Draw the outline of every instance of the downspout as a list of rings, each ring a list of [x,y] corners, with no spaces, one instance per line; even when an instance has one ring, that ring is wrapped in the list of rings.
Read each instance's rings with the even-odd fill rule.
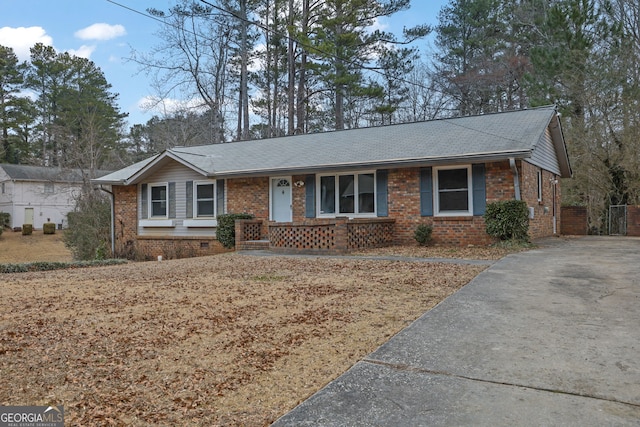
[[[553,225],[553,234],[556,235],[557,233],[557,199],[556,201],[557,195],[557,188],[558,180],[556,175],[554,174],[553,178],[551,180],[552,185],[553,205],[552,204],[553,210],[553,215],[552,219]]]
[[[514,181],[515,196],[515,200],[521,200],[520,186],[519,181],[519,175],[515,159],[513,158],[509,158],[509,161],[510,167],[513,173]]]
[[[115,256],[115,207],[114,192],[104,189],[101,184],[100,189],[110,195],[110,207],[111,207],[110,211],[111,219],[110,223],[111,245],[111,253],[114,258]]]

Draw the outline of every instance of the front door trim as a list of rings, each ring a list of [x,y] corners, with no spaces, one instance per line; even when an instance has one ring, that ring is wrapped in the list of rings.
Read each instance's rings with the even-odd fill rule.
[[[292,222],[292,176],[276,176],[274,177],[270,177],[269,194],[269,216],[271,221],[284,222]],[[275,191],[284,191],[283,197],[276,197]],[[284,213],[280,212],[275,212],[276,208],[280,208],[287,212]],[[281,206],[276,206],[275,203],[281,203]],[[289,185],[283,185],[285,180]],[[280,215],[284,215],[283,217],[277,218]]]

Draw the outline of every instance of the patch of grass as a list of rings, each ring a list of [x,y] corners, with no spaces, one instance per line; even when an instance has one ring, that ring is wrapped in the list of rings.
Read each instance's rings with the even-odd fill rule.
[[[499,241],[490,246],[501,249],[515,252],[532,249],[536,248],[536,245],[530,242],[522,240],[512,239],[508,239],[510,240],[505,240]]]
[[[265,274],[263,275],[258,275],[251,278],[253,280],[260,282],[273,282],[282,281],[288,278],[285,276],[275,275]]]
[[[0,273],[13,273],[30,272],[47,271],[63,269],[102,266],[121,264],[127,263],[127,260],[117,259],[109,259],[105,260],[82,261],[66,262],[35,262],[15,264],[0,264]]]

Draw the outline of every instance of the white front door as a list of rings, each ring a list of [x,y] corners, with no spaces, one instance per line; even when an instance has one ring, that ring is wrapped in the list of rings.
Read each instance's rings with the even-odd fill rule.
[[[292,202],[291,179],[279,177],[280,178],[271,178],[271,220],[278,222],[292,222]]]
[[[34,208],[25,208],[25,211],[24,224],[28,224],[33,225],[34,223]]]

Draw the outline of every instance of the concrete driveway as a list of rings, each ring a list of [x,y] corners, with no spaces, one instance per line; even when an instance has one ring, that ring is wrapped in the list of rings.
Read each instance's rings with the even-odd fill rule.
[[[509,256],[496,263],[455,294],[430,311],[337,379],[277,421],[274,426],[609,426],[640,425],[640,239],[617,237],[585,237],[572,239],[550,239],[543,241],[538,249]]]

